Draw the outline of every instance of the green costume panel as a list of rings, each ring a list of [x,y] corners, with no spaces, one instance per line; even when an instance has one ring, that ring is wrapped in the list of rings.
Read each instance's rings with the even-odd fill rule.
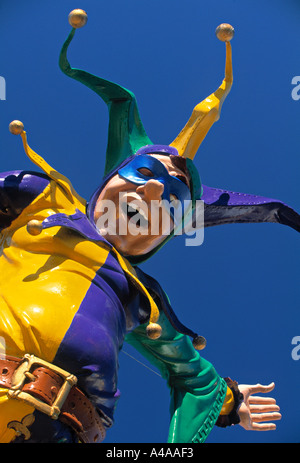
[[[158,369],[167,381],[171,391],[171,403],[170,407],[171,419],[168,441],[173,443],[178,442],[204,442],[215,423],[218,417],[223,404],[227,389],[226,383],[216,372],[213,366],[203,358],[199,354],[194,348],[189,338],[179,333],[172,327],[165,314],[161,314],[159,320],[162,330],[162,336],[157,340],[150,340],[146,334],[145,326],[140,326],[126,336],[126,341],[133,346]]]

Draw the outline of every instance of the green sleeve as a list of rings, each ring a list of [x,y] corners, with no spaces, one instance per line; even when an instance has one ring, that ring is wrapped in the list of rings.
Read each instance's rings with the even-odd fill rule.
[[[162,336],[156,340],[149,339],[146,334],[146,325],[142,325],[126,336],[126,341],[133,346],[158,369],[167,381],[171,391],[171,402],[170,409],[171,417],[168,442],[173,443],[200,443],[204,442],[216,422],[223,404],[227,389],[226,383],[217,373],[212,365],[198,354],[200,353],[195,350],[189,337],[179,333],[172,327],[164,313],[161,313],[158,323],[162,326]]]

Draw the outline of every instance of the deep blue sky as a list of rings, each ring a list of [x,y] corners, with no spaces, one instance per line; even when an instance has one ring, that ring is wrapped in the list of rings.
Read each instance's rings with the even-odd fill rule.
[[[2,0],[0,8],[1,74],[7,82],[6,101],[0,101],[1,170],[34,168],[23,152],[20,138],[9,134],[8,125],[13,118],[24,121],[30,145],[59,171],[68,176],[79,193],[88,199],[98,185],[103,173],[108,120],[106,106],[94,93],[61,73],[57,65],[60,48],[71,29],[66,18],[73,8],[84,8],[89,16],[88,25],[77,32],[68,55],[72,65],[119,83],[135,92],[146,131],[154,143],[169,144],[185,124],[194,106],[219,86],[224,74],[225,46],[215,38],[214,30],[222,22],[230,22],[237,30],[233,42],[234,85],[223,107],[221,118],[213,127],[199,150],[196,160],[203,183],[210,186],[277,198],[300,211],[299,190],[300,102],[292,99],[292,77],[300,75],[299,37],[300,5],[296,0],[208,0],[148,0],[74,1]],[[247,432],[238,426],[228,429],[214,428],[207,442],[299,442],[300,384],[300,362],[292,359],[292,337],[300,336],[299,291],[299,237],[294,230],[274,224],[216,226],[206,230],[203,245],[197,248],[184,246],[183,238],[175,239],[142,267],[159,281],[167,292],[181,321],[206,337],[209,342],[202,355],[213,363],[220,375],[229,376],[241,383],[277,383],[274,393],[284,415],[275,432]],[[105,442],[166,442],[168,430],[169,391],[161,378],[121,352],[120,361],[120,386],[122,394],[116,413],[116,423]],[[144,362],[129,345],[124,345],[125,351]]]

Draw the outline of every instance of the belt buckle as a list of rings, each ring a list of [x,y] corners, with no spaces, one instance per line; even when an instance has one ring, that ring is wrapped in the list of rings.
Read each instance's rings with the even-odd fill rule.
[[[12,384],[8,393],[8,397],[23,401],[49,416],[53,419],[58,419],[62,407],[71,389],[77,382],[77,377],[60,368],[33,355],[29,354],[25,354],[19,367],[16,369],[12,378]],[[49,405],[41,400],[34,397],[30,394],[22,391],[22,388],[25,382],[32,374],[30,371],[33,365],[43,366],[56,373],[64,379],[64,382],[61,387],[53,404]]]

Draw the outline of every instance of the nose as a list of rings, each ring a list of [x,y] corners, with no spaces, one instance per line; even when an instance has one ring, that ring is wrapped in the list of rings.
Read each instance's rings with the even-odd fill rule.
[[[137,187],[136,192],[144,195],[145,199],[149,201],[154,200],[161,200],[162,194],[164,190],[164,185],[160,182],[159,181],[154,179],[150,179],[144,184]]]

